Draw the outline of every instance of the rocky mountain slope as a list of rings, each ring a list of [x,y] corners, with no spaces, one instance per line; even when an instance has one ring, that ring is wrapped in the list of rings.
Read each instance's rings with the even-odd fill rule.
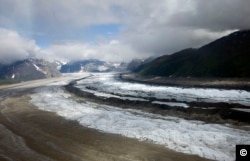
[[[14,63],[7,65],[0,65],[0,79],[10,80],[13,81],[22,81],[38,79],[53,77],[56,77],[61,75],[60,73],[57,69],[57,64],[55,63],[51,63],[45,60],[32,58],[33,59],[29,59],[18,61]]]
[[[139,73],[142,75],[160,76],[175,77],[214,77],[231,78],[235,77],[244,78],[250,78],[250,62],[249,64],[250,56],[250,30],[245,30],[243,31],[238,31],[214,41],[197,49],[186,49],[171,55],[166,55],[162,56],[143,66],[137,67],[134,71]]]

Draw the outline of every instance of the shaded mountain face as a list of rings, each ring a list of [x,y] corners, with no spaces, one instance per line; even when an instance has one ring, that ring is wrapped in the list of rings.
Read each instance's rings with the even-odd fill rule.
[[[57,70],[57,66],[55,63],[51,63],[41,59],[25,59],[27,60],[18,61],[9,65],[1,65],[0,68],[0,78],[3,79],[11,80],[16,81],[24,81],[38,79],[53,77],[57,77],[61,75],[59,71]]]
[[[109,63],[107,62],[94,59],[90,59],[88,60],[84,60],[75,62],[71,62],[61,66],[60,72],[65,73],[83,72],[108,72],[116,70],[120,70],[120,68],[122,68],[121,64],[117,64]]]
[[[139,66],[143,64],[143,60],[139,59],[133,59],[129,64],[128,63],[127,70],[132,71],[133,71],[139,67]]]
[[[149,58],[142,60],[144,59],[133,59],[129,64],[128,62],[127,69],[129,71],[133,71],[135,72],[140,70],[149,63],[155,59],[154,57],[149,57]]]
[[[250,30],[236,32],[212,42],[197,49],[186,49],[171,55],[166,55],[158,58],[147,64],[142,67],[141,65],[137,69],[133,70],[143,75],[159,76],[178,77],[211,77],[234,78],[232,77],[249,78],[250,76]]]

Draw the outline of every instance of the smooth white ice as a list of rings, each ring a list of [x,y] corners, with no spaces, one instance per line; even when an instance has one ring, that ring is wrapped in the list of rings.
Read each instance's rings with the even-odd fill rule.
[[[223,161],[233,161],[235,158],[235,144],[250,144],[250,135],[249,131],[235,129],[229,126],[216,124],[209,124],[199,121],[190,121],[174,117],[170,117],[147,113],[136,110],[121,109],[115,107],[97,104],[88,102],[84,103],[78,103],[72,98],[70,94],[66,93],[58,86],[49,86],[36,89],[35,93],[31,95],[31,102],[40,109],[57,113],[59,115],[72,120],[76,120],[84,126],[106,132],[118,134],[129,137],[149,141],[166,146],[168,148],[181,152],[198,155],[206,158]]]
[[[178,107],[189,108],[189,105],[185,104],[185,103],[171,102],[166,102],[156,101],[151,102],[154,104],[165,105],[167,105],[173,107]]]
[[[146,99],[148,98],[167,99],[175,99],[176,101],[187,102],[217,102],[234,103],[238,103],[243,105],[250,106],[250,92],[242,90],[223,90],[217,89],[195,88],[182,88],[178,87],[156,86],[148,85],[136,83],[125,82],[114,79],[114,74],[103,73],[101,74],[96,74],[91,78],[78,81],[76,87],[84,91],[89,87],[94,89],[96,89],[92,91],[107,93],[115,95],[124,96],[129,96],[138,97]]]

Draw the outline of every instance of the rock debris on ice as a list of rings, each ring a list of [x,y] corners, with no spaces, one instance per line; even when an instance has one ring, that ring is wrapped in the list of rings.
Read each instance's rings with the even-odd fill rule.
[[[163,145],[168,148],[175,150],[175,151],[198,155],[202,157],[223,161],[233,161],[235,157],[235,144],[250,144],[250,133],[247,131],[236,129],[227,125],[209,124],[199,121],[189,121],[184,119],[147,113],[137,110],[125,109],[88,102],[83,103],[79,103],[73,100],[70,94],[66,93],[59,86],[48,86],[36,89],[34,94],[31,95],[31,102],[39,108],[39,109],[48,111],[55,112],[59,115],[71,120],[77,120],[81,125],[109,133],[120,134],[127,137],[136,138],[140,140],[145,140],[154,142],[154,143]]]

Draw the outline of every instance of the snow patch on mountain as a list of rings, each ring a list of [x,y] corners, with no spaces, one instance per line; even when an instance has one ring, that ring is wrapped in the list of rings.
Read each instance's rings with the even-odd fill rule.
[[[53,63],[51,63],[42,59],[30,58],[29,59],[18,61],[8,65],[4,65],[0,66],[0,79],[10,79],[16,81],[22,81],[38,79],[53,77],[56,77],[61,75],[59,71],[56,69],[56,65]]]
[[[46,76],[47,72],[45,71],[44,71],[37,66],[36,64],[32,63],[32,64],[36,69],[36,70],[41,72],[45,74]]]

